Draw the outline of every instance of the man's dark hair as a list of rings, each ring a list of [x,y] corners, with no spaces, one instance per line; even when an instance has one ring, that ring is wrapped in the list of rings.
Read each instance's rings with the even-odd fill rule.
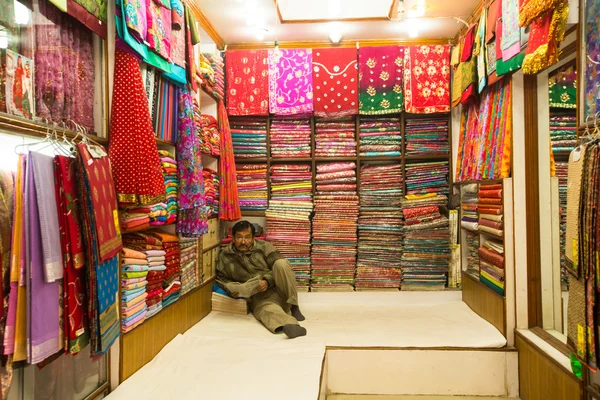
[[[232,228],[232,236],[235,237],[236,233],[250,229],[253,237],[255,236],[256,232],[254,225],[249,222],[245,220],[244,220],[237,222]]]

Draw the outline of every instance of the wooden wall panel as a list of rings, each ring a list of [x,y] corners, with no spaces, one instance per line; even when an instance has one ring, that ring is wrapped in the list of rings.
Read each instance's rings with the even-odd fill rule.
[[[132,331],[122,336],[120,343],[120,371],[119,378],[121,383],[128,378],[155,357],[165,345],[169,343],[177,334],[183,333],[204,318],[211,310],[212,281],[209,281],[205,286],[191,293],[187,294],[182,298],[166,308]]]
[[[467,274],[463,272],[462,279],[462,299],[473,311],[493,325],[506,337],[506,329],[505,302],[504,298]]]
[[[516,344],[519,354],[519,374],[520,400],[581,400],[583,395],[582,384],[573,374],[565,370],[552,359],[537,347],[517,333],[516,340]]]

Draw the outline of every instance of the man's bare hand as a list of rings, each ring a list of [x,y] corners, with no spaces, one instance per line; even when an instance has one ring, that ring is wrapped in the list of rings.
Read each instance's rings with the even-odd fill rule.
[[[268,285],[269,286],[267,281],[263,279],[263,280],[260,281],[259,290],[260,292],[264,292],[268,289]]]

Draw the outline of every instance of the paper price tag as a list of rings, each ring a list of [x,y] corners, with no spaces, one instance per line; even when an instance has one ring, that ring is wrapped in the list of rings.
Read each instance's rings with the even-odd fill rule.
[[[107,156],[106,151],[105,153],[104,149],[99,146],[91,145],[87,145],[88,150],[93,158],[103,158]]]
[[[581,149],[578,145],[572,152],[573,156],[573,161],[576,162],[580,160],[581,156]]]

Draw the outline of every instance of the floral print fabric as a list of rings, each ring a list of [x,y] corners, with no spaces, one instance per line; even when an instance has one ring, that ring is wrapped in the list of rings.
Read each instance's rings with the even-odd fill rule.
[[[313,111],[313,92],[312,69],[312,49],[284,49],[286,50],[269,51],[269,105],[271,113],[279,115],[286,115],[305,114]]]
[[[148,26],[147,23],[147,0],[123,0],[124,3],[125,17],[126,24],[131,34],[135,36],[139,40],[143,41],[146,39]]]
[[[158,0],[147,0],[148,2],[147,14],[148,32],[147,39],[150,49],[165,59],[170,61],[171,51],[171,47],[170,42],[172,34],[172,16],[170,7]]]
[[[403,69],[404,47],[396,46],[385,46],[383,47],[368,47],[360,48],[358,53],[359,61],[359,113],[366,115],[388,114],[402,111],[403,94],[402,91],[402,79]]]
[[[599,31],[600,17],[600,3],[596,1],[591,1],[586,1],[585,20],[585,35],[586,57],[585,89],[585,117],[593,115],[600,110],[600,35]]]
[[[226,92],[227,100],[227,111],[229,115],[269,115],[269,77],[268,54],[268,50],[235,50],[226,52],[226,72],[227,78],[226,82],[227,86]]]
[[[406,48],[404,61],[405,68],[404,72],[405,106],[406,111],[410,113],[435,113],[450,112],[450,45],[424,45],[422,46],[410,46]]]

